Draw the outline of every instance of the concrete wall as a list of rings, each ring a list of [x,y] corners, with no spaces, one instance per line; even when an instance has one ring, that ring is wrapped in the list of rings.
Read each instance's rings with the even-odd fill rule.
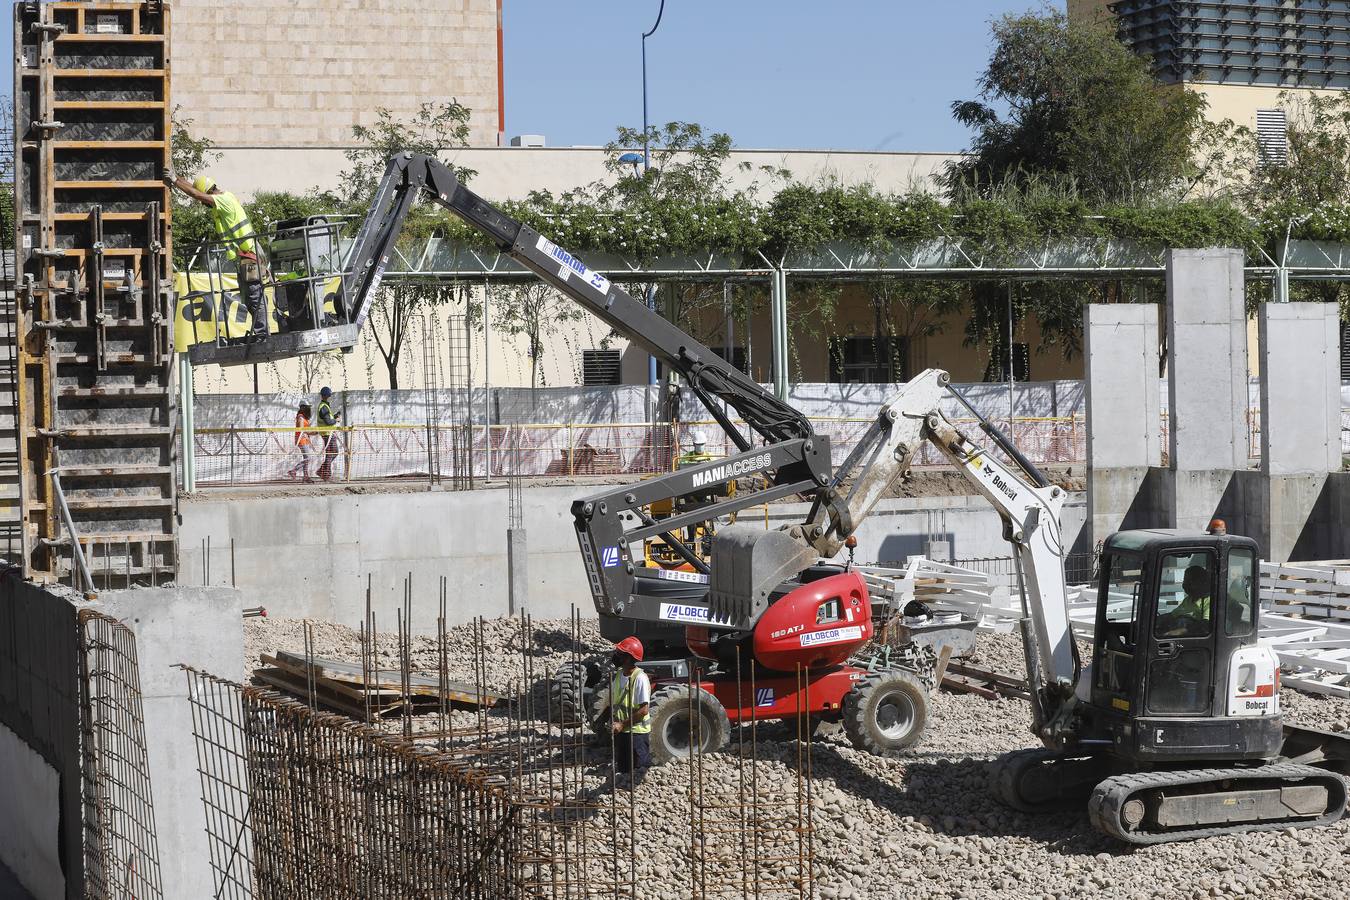
[[[0,622],[5,639],[0,658],[0,860],[38,898],[83,896],[83,843],[77,610],[85,605],[123,621],[135,635],[164,897],[173,898],[209,895],[212,875],[185,677],[174,665],[183,662],[231,679],[242,679],[242,627],[240,594],[229,589],[169,588],[108,592],[95,603],[86,603],[64,588],[47,589],[8,578],[0,582]]]
[[[181,116],[193,120],[192,132],[224,146],[320,146],[351,141],[353,124],[374,125],[378,108],[389,108],[397,119],[409,121],[422,103],[457,99],[471,110],[470,144],[496,145],[499,126],[498,7],[496,0],[463,0],[453,4],[431,0],[382,0],[376,4],[341,0],[294,0],[288,3],[242,0],[224,4],[207,0],[182,0],[172,6],[173,100]],[[297,169],[284,170],[292,179],[289,190],[309,186],[294,180]]]
[[[1149,524],[1156,518],[1157,508],[1142,508],[1139,502],[1152,468],[1161,462],[1160,425],[1158,310],[1154,305],[1092,304],[1085,309],[1084,348],[1088,433],[1089,539],[1094,547],[1114,531]]]
[[[947,162],[958,160],[962,154],[835,150],[745,149],[733,149],[724,170],[730,184],[738,189],[756,185],[769,192],[774,186],[762,172],[764,166],[789,170],[795,180],[805,183],[836,181],[846,184],[872,183],[881,191],[905,192],[913,188],[933,190]],[[536,148],[475,146],[444,152],[444,160],[476,172],[470,184],[476,193],[495,201],[522,199],[532,190],[547,190],[556,194],[613,176],[605,170],[606,151],[600,147],[554,147]],[[351,145],[350,128],[324,147],[296,147],[275,138],[244,142],[233,136],[218,139],[220,159],[212,165],[212,172],[221,184],[244,196],[261,191],[295,191],[317,186],[323,189],[337,188],[341,171],[351,168],[343,153]]]
[[[1168,250],[1166,259],[1167,327],[1169,358],[1169,483],[1164,482],[1163,493],[1172,518],[1165,525],[1202,531],[1214,516],[1235,470],[1245,470],[1249,464],[1246,416],[1248,405],[1248,359],[1242,251],[1230,249]]]
[[[508,612],[507,490],[490,489],[461,492],[428,491],[384,494],[337,494],[182,500],[181,581],[201,580],[204,541],[211,536],[211,579],[214,584],[229,583],[232,539],[236,581],[248,605],[263,605],[274,616],[323,618],[354,626],[362,620],[368,576],[377,613],[382,622],[392,622],[393,609],[402,602],[403,578],[412,573],[414,602],[413,627],[423,633],[434,629],[439,578],[450,578],[450,621],[459,623],[477,615],[498,616]],[[949,540],[955,557],[1007,556],[998,517],[981,497],[960,497],[884,500],[859,531],[858,561],[897,561],[922,551],[925,540]],[[530,608],[536,617],[565,617],[574,604],[586,614],[593,610],[569,513],[571,500],[601,491],[598,487],[530,487],[523,492]],[[769,527],[805,518],[805,503],[771,506]],[[1081,498],[1066,508],[1064,534],[1076,535],[1086,513]],[[762,510],[743,513],[741,522],[762,523]]]
[[[1340,529],[1342,520],[1317,517],[1320,496],[1330,486],[1333,491],[1339,482],[1329,486],[1328,474],[1341,470],[1341,412],[1339,344],[1339,310],[1336,303],[1262,304],[1259,317],[1261,354],[1264,374],[1261,393],[1263,509],[1261,541],[1269,559],[1290,560],[1301,542],[1306,553],[1321,541],[1319,533]]]
[[[13,731],[0,724],[0,861],[36,900],[57,900],[66,896],[66,881],[62,868],[60,836],[61,818],[61,778],[57,770]]]
[[[0,579],[0,709],[1,743],[10,764],[0,765],[0,806],[9,811],[0,818],[0,859],[35,897],[83,897],[83,877],[79,690],[76,616],[73,593],[63,588],[48,590],[12,577]]]
[[[244,680],[241,593],[230,589],[186,587],[104,592],[94,608],[123,622],[135,633],[164,893],[165,898],[205,896],[213,882],[200,780],[185,674],[176,667],[181,662],[230,680]]]

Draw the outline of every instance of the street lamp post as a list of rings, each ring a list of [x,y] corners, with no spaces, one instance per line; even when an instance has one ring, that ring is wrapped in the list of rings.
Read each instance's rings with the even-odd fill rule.
[[[642,161],[644,176],[649,169],[650,162],[649,153],[649,137],[646,51],[646,40],[658,30],[662,19],[664,8],[664,0],[660,0],[657,19],[650,30],[642,34],[641,46],[642,50],[642,88],[643,110],[643,148]],[[650,385],[658,385],[657,362],[654,356],[649,356],[648,376]],[[648,307],[655,310],[655,287],[649,284],[646,298]]]

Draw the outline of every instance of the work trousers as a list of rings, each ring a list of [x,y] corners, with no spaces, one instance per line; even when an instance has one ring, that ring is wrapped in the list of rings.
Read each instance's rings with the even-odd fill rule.
[[[246,303],[252,318],[252,335],[257,336],[266,336],[269,332],[266,306],[261,273],[261,267],[257,259],[253,259],[240,255],[237,261],[237,269],[239,289]]]
[[[296,472],[302,470],[303,477],[307,480],[311,478],[311,468],[313,459],[316,452],[311,439],[310,443],[298,445],[298,449],[301,454],[300,460],[290,469],[288,474],[294,476]]]
[[[319,477],[326,481],[331,480],[333,463],[338,453],[339,447],[337,434],[329,432],[323,436],[325,442],[323,452],[323,460],[319,467],[318,472]]]
[[[614,747],[615,757],[614,762],[615,772],[622,774],[632,773],[635,780],[640,780],[651,765],[649,734],[634,734],[626,731],[615,734]]]

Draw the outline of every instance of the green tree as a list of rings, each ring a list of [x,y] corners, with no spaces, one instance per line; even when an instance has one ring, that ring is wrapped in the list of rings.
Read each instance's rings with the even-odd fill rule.
[[[542,282],[529,282],[495,294],[492,305],[492,323],[494,328],[514,338],[525,338],[531,376],[531,388],[540,387],[542,361],[547,349],[545,338],[561,326],[578,322],[586,315],[576,304]]]
[[[376,108],[376,122],[370,126],[355,124],[351,132],[356,145],[343,153],[349,165],[341,174],[336,196],[343,206],[358,208],[363,212],[383,175],[389,160],[398,152],[407,151],[436,157],[452,169],[461,181],[467,181],[476,174],[473,170],[457,166],[447,157],[447,152],[468,146],[470,109],[453,99],[444,103],[422,103],[409,121],[400,120],[387,108]]]
[[[1205,101],[1198,93],[1158,84],[1146,61],[1123,46],[1109,29],[1092,26],[1070,26],[1064,12],[1049,11],[1006,16],[993,22],[994,51],[978,82],[980,98],[953,103],[956,120],[974,129],[970,157],[950,164],[945,177],[952,196],[987,195],[992,186],[1034,178],[1066,180],[1089,202],[1136,201],[1158,196],[1175,196],[1198,180],[1192,142],[1202,123]]]
[[[208,209],[176,191],[171,191],[172,207],[174,263],[178,268],[185,268],[197,248],[204,242],[215,238]],[[171,115],[172,132],[170,140],[172,168],[180,176],[190,180],[205,172],[220,156],[210,138],[194,136],[191,130],[194,120],[183,115],[180,106],[175,106]]]
[[[353,215],[364,216],[391,157],[403,150],[439,157],[464,182],[476,173],[445,159],[447,152],[467,146],[470,110],[454,99],[446,103],[422,103],[409,121],[398,120],[389,109],[377,108],[374,126],[353,126],[355,145],[345,153],[349,166],[340,176],[340,187],[323,198],[331,205],[336,205]],[[415,317],[431,306],[448,301],[451,291],[435,282],[412,282],[387,278],[371,302],[370,329],[387,370],[391,389],[398,389],[398,368],[409,327]],[[424,203],[414,208],[405,223],[403,240],[409,242],[433,233],[444,218],[436,208]]]

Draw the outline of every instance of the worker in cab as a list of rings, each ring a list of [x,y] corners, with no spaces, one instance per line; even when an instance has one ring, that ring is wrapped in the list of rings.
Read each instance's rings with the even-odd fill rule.
[[[1211,602],[1211,577],[1209,567],[1202,565],[1192,565],[1187,567],[1183,575],[1184,598],[1178,606],[1162,618],[1160,633],[1169,637],[1200,636],[1209,633]]]
[[[695,430],[690,435],[690,449],[683,453],[677,460],[677,468],[695,465],[713,460],[714,456],[706,451],[706,435],[700,430]]]
[[[651,690],[649,677],[638,665],[645,653],[639,638],[629,636],[616,644],[611,658],[615,671],[611,684],[611,725],[614,735],[614,769],[617,775],[626,775],[632,785],[638,784],[651,764],[649,736],[651,729],[649,713]]]
[[[318,410],[318,425],[325,430],[322,432],[323,442],[323,461],[320,465],[318,474],[325,481],[330,481],[332,477],[332,464],[339,450],[337,427],[342,414],[333,412],[331,402],[333,391],[329,386],[323,386],[320,392],[320,402]]]
[[[295,419],[294,443],[300,454],[300,459],[287,473],[289,478],[294,479],[298,470],[302,471],[304,483],[312,483],[313,479],[310,474],[314,450],[312,445],[310,432],[312,408],[308,401],[301,401]]]
[[[164,177],[165,182],[210,209],[210,216],[218,239],[223,245],[227,258],[236,264],[239,292],[244,299],[252,317],[250,340],[257,340],[269,334],[267,311],[262,281],[262,269],[255,232],[243,206],[232,193],[221,190],[212,177],[203,175],[190,182],[167,169]]]

